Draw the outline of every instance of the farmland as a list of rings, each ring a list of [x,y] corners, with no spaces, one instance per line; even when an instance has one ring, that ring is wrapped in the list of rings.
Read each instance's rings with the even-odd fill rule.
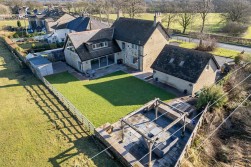
[[[0,47],[1,51],[0,56],[0,102],[1,106],[0,111],[0,132],[0,153],[1,151],[0,166],[6,167],[20,166],[106,166],[121,166],[110,158],[103,153],[92,161],[88,159],[96,154],[100,151],[100,150],[93,141],[91,137],[86,134],[84,129],[77,123],[58,101],[55,97],[51,95],[41,82],[36,79],[28,69],[21,69],[11,54],[0,40]]]

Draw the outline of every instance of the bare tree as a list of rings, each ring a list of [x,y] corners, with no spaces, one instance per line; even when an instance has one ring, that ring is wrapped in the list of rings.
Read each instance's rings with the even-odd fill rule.
[[[90,13],[88,14],[92,13],[95,7],[94,7],[93,3],[92,3],[88,0],[83,0],[76,3],[76,4],[80,12],[85,13]]]
[[[157,8],[161,9],[161,12],[165,13],[164,18],[162,20],[163,22],[167,22],[167,28],[170,29],[171,24],[176,21],[177,15],[177,6],[175,2],[167,2],[164,0],[162,0],[161,6]]]
[[[10,14],[11,13],[9,7],[4,5],[0,4],[0,14]]]
[[[135,18],[136,14],[140,13],[145,11],[145,4],[144,0],[126,0],[124,1],[125,5],[125,8],[127,11],[130,17],[131,18]]]
[[[125,5],[124,0],[111,0],[112,5],[115,10],[115,12],[121,11],[125,12]]]
[[[105,9],[105,0],[96,0],[94,4],[95,6],[96,11],[98,11],[100,19],[101,17],[102,19],[102,13],[104,13]]]
[[[26,1],[25,4],[28,8],[29,6],[29,9],[33,10],[34,9],[39,9],[43,7],[43,4],[39,2],[31,1]]]
[[[187,32],[186,31],[188,27],[188,26],[192,24],[194,15],[193,11],[193,7],[192,7],[193,5],[188,1],[184,2],[179,4],[179,10],[178,19],[179,17],[178,21],[180,25],[181,25],[183,29],[182,32],[183,34]]]
[[[202,37],[204,32],[205,24],[207,17],[210,12],[212,12],[213,8],[212,0],[200,0],[198,1],[197,1],[195,6],[196,8],[196,12],[199,13],[200,17],[202,21],[200,33],[201,33],[200,41],[199,46],[202,46],[203,45],[203,41]]]
[[[65,5],[67,10],[69,11],[67,12],[71,12],[72,4],[71,2],[67,2]]]
[[[224,0],[224,2],[222,6],[224,13],[222,13],[222,17],[228,22],[231,21],[229,22],[247,23],[248,23],[250,19],[251,9],[250,1],[244,0]]]

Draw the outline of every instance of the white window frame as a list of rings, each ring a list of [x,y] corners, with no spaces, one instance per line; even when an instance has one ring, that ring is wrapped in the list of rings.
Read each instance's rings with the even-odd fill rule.
[[[92,44],[92,49],[95,50],[103,48],[108,47],[108,43],[106,40],[105,42],[95,43],[97,44]]]

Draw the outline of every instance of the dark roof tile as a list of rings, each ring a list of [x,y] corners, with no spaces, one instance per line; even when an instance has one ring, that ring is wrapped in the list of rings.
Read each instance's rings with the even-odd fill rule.
[[[214,61],[215,65],[219,68],[219,66],[215,59],[213,55],[209,53],[193,50],[170,45],[166,45],[161,52],[151,67],[155,70],[165,73],[184,80],[194,83],[196,83],[204,69],[211,59]]]
[[[154,21],[144,20],[138,19],[124,18],[120,18],[116,20],[112,26],[113,28],[114,26],[115,30],[114,35],[115,39],[131,43],[143,46],[148,40],[156,28],[157,26],[161,26],[163,29],[163,27],[159,22],[156,27],[155,25],[154,27]]]
[[[113,40],[114,29],[112,28],[108,28],[104,29],[94,30],[89,31],[85,31],[77,33],[72,33],[68,35],[69,39],[71,40],[81,60],[81,61],[85,61],[96,58],[104,56],[110,54],[116,53],[121,51],[118,45],[114,39]],[[107,41],[108,43],[108,47],[100,49],[94,50],[91,49],[91,44],[99,42],[103,42],[101,41]]]

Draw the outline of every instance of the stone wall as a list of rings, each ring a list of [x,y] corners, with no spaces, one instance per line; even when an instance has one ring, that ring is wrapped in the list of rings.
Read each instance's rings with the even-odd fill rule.
[[[158,81],[162,83],[166,84],[177,89],[182,92],[184,92],[184,90],[188,90],[187,91],[188,94],[192,94],[193,92],[193,83],[189,82],[173,76],[163,73],[159,71],[155,71],[153,76],[155,80],[157,77],[158,79]]]
[[[211,59],[209,63],[208,69],[207,66],[203,71],[196,84],[194,84],[193,89],[193,93],[195,93],[202,89],[202,88],[206,86],[210,86],[214,84],[216,79],[216,72],[217,68],[215,64],[212,59]]]
[[[151,66],[158,56],[166,44],[170,43],[168,42],[169,38],[166,34],[164,30],[159,26],[155,30],[152,35],[148,40],[144,47],[143,56],[143,71],[151,70]]]

